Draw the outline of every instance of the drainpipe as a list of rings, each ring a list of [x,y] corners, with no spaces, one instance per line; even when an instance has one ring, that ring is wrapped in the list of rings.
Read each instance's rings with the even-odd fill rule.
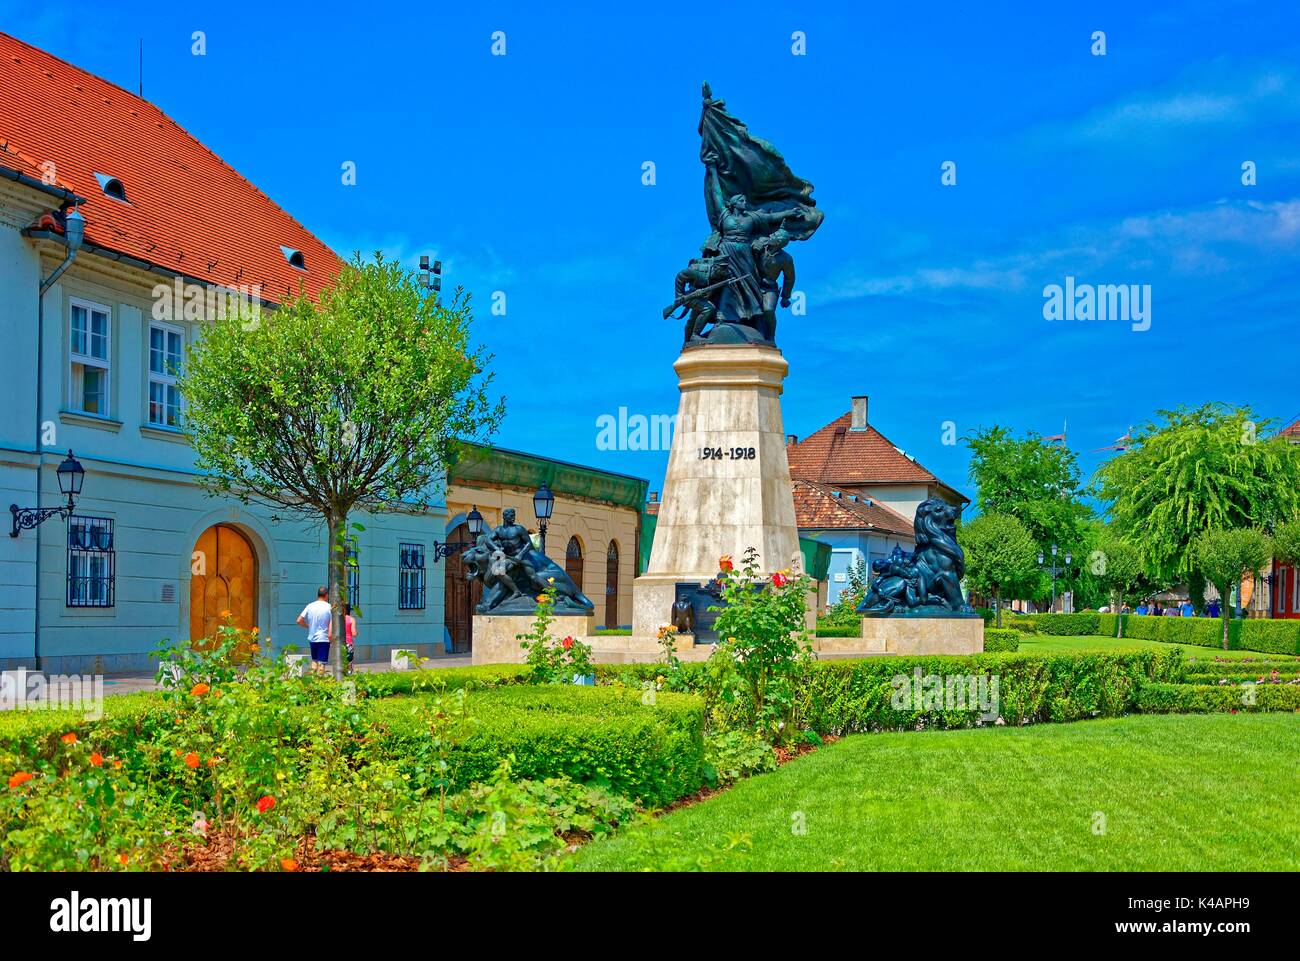
[[[82,245],[85,229],[85,218],[74,208],[65,218],[64,242],[67,252],[65,259],[40,285],[38,297],[37,355],[36,378],[36,448],[37,454],[36,477],[36,504],[40,504],[44,457],[42,404],[43,394],[43,358],[44,296],[71,265]],[[34,529],[36,540],[36,579],[34,603],[34,659],[36,671],[42,670],[40,642],[40,591],[41,525]]]

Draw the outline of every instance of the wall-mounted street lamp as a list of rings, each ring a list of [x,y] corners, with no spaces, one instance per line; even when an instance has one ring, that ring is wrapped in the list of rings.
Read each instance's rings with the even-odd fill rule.
[[[547,523],[552,516],[555,498],[547,483],[545,481],[533,496],[534,513],[539,523],[540,545],[540,553],[545,554]]]
[[[60,494],[67,498],[67,504],[56,507],[42,508],[20,508],[15,504],[10,507],[12,518],[11,537],[17,538],[21,530],[35,528],[51,517],[57,515],[67,518],[72,515],[75,508],[75,498],[81,494],[85,473],[82,465],[69,449],[68,456],[57,468],[57,476]]]
[[[435,540],[434,545],[433,558],[434,564],[440,559],[449,557],[473,545],[484,531],[485,527],[484,518],[474,505],[467,517],[466,522],[471,539],[469,541],[442,543]]]
[[[1064,556],[1064,566],[1057,566],[1058,544],[1052,543],[1050,550],[1052,560],[1050,566],[1044,567],[1044,554],[1040,550],[1037,555],[1038,566],[1051,574],[1052,580],[1052,593],[1051,610],[1055,611],[1056,593],[1056,583],[1058,575],[1067,571],[1072,563],[1072,554],[1068,550]]]

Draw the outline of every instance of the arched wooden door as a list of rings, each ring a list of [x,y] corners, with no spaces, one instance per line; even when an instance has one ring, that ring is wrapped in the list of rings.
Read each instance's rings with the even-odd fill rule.
[[[618,607],[619,573],[619,549],[616,541],[611,540],[608,546],[606,562],[605,613],[605,628],[610,629],[619,627]]]
[[[257,561],[252,545],[244,535],[234,527],[219,524],[208,528],[198,537],[191,560],[190,603],[190,637],[192,646],[197,647],[215,638],[217,630],[229,617],[234,626],[247,630],[256,626],[257,602]]]
[[[565,570],[579,590],[583,592],[583,570],[584,564],[582,546],[580,540],[575,536],[570,537],[566,549]]]
[[[451,636],[454,653],[469,653],[472,649],[472,633],[474,609],[481,599],[482,588],[478,581],[466,579],[465,565],[458,551],[445,559],[445,624]],[[467,524],[461,524],[447,534],[448,543],[473,543]]]

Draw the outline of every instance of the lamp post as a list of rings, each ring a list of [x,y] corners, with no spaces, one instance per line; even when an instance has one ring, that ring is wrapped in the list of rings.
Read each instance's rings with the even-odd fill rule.
[[[85,473],[82,465],[69,449],[68,456],[59,466],[56,471],[60,493],[67,498],[66,504],[53,507],[20,508],[15,504],[10,507],[12,518],[11,537],[17,538],[22,529],[34,529],[51,517],[57,515],[67,518],[71,516],[75,508],[75,498],[81,494]]]
[[[430,259],[428,255],[420,255],[420,284],[433,292],[436,301],[440,303],[442,264],[440,260],[434,260],[430,266]]]
[[[434,540],[433,562],[437,563],[440,559],[449,557],[476,543],[478,537],[483,533],[485,525],[483,517],[474,505],[467,517],[466,521],[471,539],[470,541],[442,543]]]
[[[1064,566],[1057,566],[1058,545],[1054,543],[1050,546],[1051,562],[1050,566],[1044,567],[1044,554],[1040,550],[1037,555],[1038,566],[1052,575],[1052,591],[1051,610],[1055,611],[1056,595],[1056,582],[1058,574],[1067,571],[1072,562],[1072,555],[1070,551],[1066,551],[1064,558]]]
[[[544,556],[546,548],[546,541],[547,523],[552,516],[554,505],[554,496],[547,483],[544,481],[533,497],[535,515],[539,523],[540,545],[540,551]]]

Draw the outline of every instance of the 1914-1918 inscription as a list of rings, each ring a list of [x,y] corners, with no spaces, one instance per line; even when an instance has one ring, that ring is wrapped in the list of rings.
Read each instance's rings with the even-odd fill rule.
[[[756,447],[751,446],[745,447],[739,446],[725,447],[717,446],[699,448],[699,460],[754,460],[757,456]]]

